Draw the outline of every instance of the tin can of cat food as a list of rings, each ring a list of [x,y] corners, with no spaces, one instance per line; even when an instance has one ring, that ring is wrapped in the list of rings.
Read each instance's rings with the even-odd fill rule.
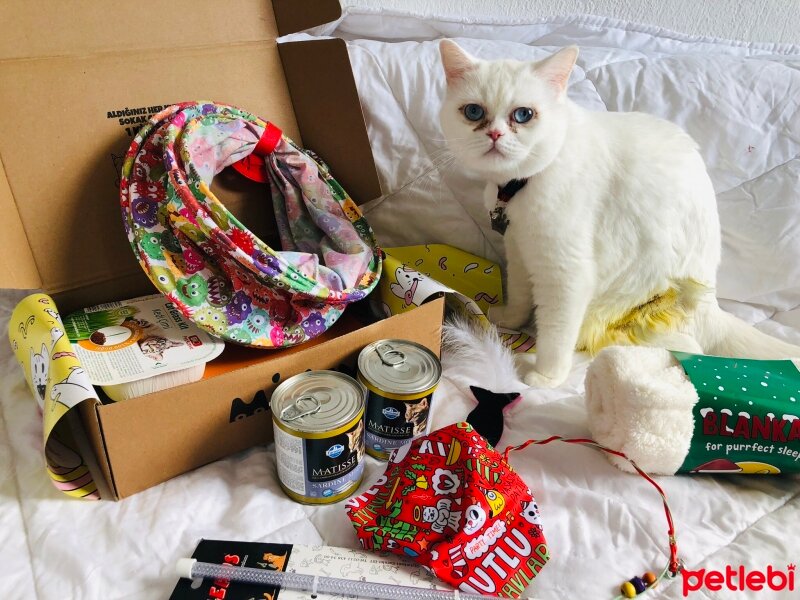
[[[273,422],[278,476],[280,485],[288,496],[299,502],[309,504],[329,504],[342,500],[356,490],[363,476],[364,432],[364,418],[367,389],[352,377],[333,371],[308,371],[287,379],[276,388],[270,401]]]
[[[428,416],[434,391],[441,377],[441,365],[436,355],[422,345],[406,340],[388,339],[373,342],[361,351],[358,361],[358,379],[368,390],[366,422],[366,453],[382,460],[387,460],[391,452],[416,436],[427,432]]]

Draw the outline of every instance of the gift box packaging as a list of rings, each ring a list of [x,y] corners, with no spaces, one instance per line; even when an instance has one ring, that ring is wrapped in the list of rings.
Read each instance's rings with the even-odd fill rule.
[[[207,100],[238,106],[277,124],[291,139],[319,154],[354,200],[361,204],[382,194],[344,41],[336,39],[277,43],[277,38],[340,18],[339,0],[305,0],[301,11],[294,0],[236,0],[222,4],[211,0],[176,0],[168,4],[146,0],[125,7],[89,1],[33,5],[23,0],[10,0],[0,5],[0,21],[11,25],[0,42],[0,254],[0,287],[41,290],[51,295],[62,315],[82,307],[154,293],[155,289],[139,267],[126,238],[119,209],[118,189],[121,161],[138,127],[163,107],[180,101]],[[81,403],[79,425],[85,432],[98,473],[109,490],[103,497],[123,498],[216,459],[272,440],[268,395],[283,379],[305,370],[353,367],[360,348],[377,339],[399,337],[419,342],[439,354],[444,301],[436,299],[410,312],[372,323],[357,305],[328,334],[306,345],[280,351],[233,348],[197,382],[118,403]],[[269,245],[280,246],[263,186],[227,169],[215,178],[212,190],[234,214]]]

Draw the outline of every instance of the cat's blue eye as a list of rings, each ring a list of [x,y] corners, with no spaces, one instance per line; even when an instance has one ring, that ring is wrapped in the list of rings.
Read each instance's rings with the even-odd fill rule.
[[[474,104],[468,104],[463,107],[463,112],[466,118],[471,121],[478,121],[484,118],[485,114],[485,110],[482,106],[472,103]]]
[[[518,123],[525,123],[529,121],[533,118],[534,114],[533,108],[525,107],[519,107],[514,110],[511,115],[513,120]]]

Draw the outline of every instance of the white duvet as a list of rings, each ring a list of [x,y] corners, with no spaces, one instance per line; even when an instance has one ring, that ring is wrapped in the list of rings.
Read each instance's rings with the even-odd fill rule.
[[[642,110],[667,118],[686,128],[698,140],[718,194],[724,242],[719,291],[725,306],[762,328],[800,344],[800,48],[681,38],[673,33],[597,18],[559,19],[536,23],[489,24],[414,18],[400,14],[359,13],[312,34],[346,36],[379,171],[387,194],[367,206],[368,218],[385,246],[433,242],[448,243],[493,259],[501,259],[501,240],[491,231],[481,205],[480,183],[454,165],[436,171],[433,162],[446,156],[437,116],[443,85],[434,38],[451,36],[477,57],[535,59],[560,46],[577,43],[582,50],[569,92],[576,101],[598,110]],[[176,559],[190,554],[200,537],[354,546],[357,541],[341,506],[314,508],[296,504],[283,495],[276,484],[273,449],[260,447],[202,468],[120,502],[78,502],[59,495],[44,473],[39,416],[8,347],[0,342],[0,561],[4,593],[13,598],[166,598],[176,581],[171,572]],[[602,456],[581,447],[547,446],[512,456],[512,463],[536,494],[553,558],[527,592],[546,600],[612,598],[621,582],[665,564],[666,526],[658,497],[642,479],[616,470]],[[765,570],[768,565],[781,569],[800,560],[800,481],[796,478],[661,477],[676,520],[680,553],[690,568]],[[569,381],[561,389],[544,392],[530,389],[508,415],[500,447],[551,434],[588,435],[582,392],[586,359],[579,357]],[[473,405],[466,385],[502,386],[486,370],[449,362],[434,403],[434,427],[464,418]],[[800,598],[800,576],[794,592],[693,592],[689,598]],[[682,598],[680,579],[654,595],[661,598]],[[4,292],[0,300],[4,324],[18,294]],[[381,465],[369,458],[365,486],[382,471]]]

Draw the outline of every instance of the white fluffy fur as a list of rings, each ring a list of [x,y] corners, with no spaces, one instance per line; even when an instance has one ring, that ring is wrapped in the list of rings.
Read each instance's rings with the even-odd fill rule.
[[[515,369],[513,352],[504,346],[495,328],[491,326],[484,329],[473,321],[459,316],[450,316],[443,327],[443,344],[442,361],[443,369],[447,376],[463,385],[475,385],[497,392],[522,392],[527,388],[517,377]]]
[[[553,387],[561,383],[569,372],[581,329],[588,315],[613,320],[671,288],[676,281],[696,281],[709,291],[680,329],[645,340],[647,344],[687,351],[756,358],[800,357],[800,349],[767,336],[720,310],[715,297],[716,273],[720,258],[720,228],[714,191],[695,142],[676,125],[643,113],[591,112],[568,100],[565,87],[578,53],[576,47],[568,47],[542,61],[533,63],[510,60],[482,61],[468,55],[454,43],[445,39],[440,46],[448,86],[440,117],[443,130],[457,159],[487,181],[485,200],[488,211],[495,206],[498,187],[512,179],[528,178],[528,184],[508,203],[509,226],[505,235],[507,271],[507,305],[492,310],[489,317],[499,325],[517,329],[527,324],[536,305],[537,366],[524,380],[531,386]],[[468,121],[462,107],[472,103],[484,107],[487,117],[483,122]],[[518,106],[535,109],[535,117],[527,123],[517,123],[510,117]]]
[[[688,452],[694,425],[692,409],[699,396],[678,362],[668,351],[659,348],[615,346],[602,350],[588,367],[585,384],[588,421],[593,439],[606,446],[623,452],[649,474],[674,474],[682,464]],[[627,461],[608,455],[610,460],[621,469],[632,472],[632,467]]]

